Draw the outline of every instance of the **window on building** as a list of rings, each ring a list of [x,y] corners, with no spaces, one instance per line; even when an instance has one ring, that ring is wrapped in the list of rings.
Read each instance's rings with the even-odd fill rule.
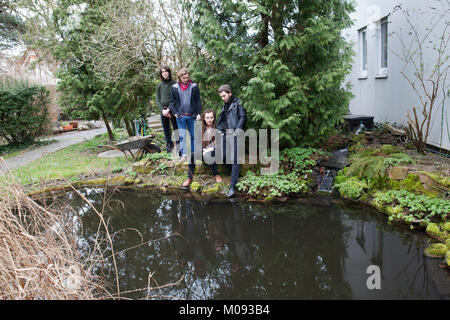
[[[378,72],[377,76],[386,77],[388,70],[388,16],[379,21],[379,27],[377,28],[378,34]]]
[[[366,27],[359,30],[359,44],[360,60],[360,64],[361,68],[360,69],[361,77],[367,77],[368,58],[367,53],[367,29]]]

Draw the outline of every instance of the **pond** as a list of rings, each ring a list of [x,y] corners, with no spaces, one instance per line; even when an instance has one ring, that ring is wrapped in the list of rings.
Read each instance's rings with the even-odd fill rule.
[[[79,190],[98,210],[102,210],[102,200],[105,195],[110,200],[103,210],[113,237],[121,292],[131,291],[120,296],[142,300],[148,294],[156,299],[291,299],[448,299],[450,295],[450,273],[438,266],[442,261],[425,257],[423,252],[428,240],[423,234],[388,224],[385,217],[380,216],[370,207],[342,204],[329,196],[278,203],[233,202],[228,200],[201,202],[183,193],[166,195],[153,191],[129,189],[112,191],[92,188]],[[78,229],[80,246],[86,251],[99,228],[99,218],[92,208],[73,191],[60,198],[76,210],[73,219]],[[112,291],[116,290],[114,268],[111,258],[96,271],[106,277]],[[159,290],[135,290],[148,287],[150,273],[152,275],[151,286],[179,283]]]

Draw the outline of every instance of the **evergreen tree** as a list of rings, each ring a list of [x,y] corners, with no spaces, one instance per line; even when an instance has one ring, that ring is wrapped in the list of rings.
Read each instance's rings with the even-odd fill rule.
[[[133,60],[133,64],[110,82],[103,72],[96,67],[97,60],[86,54],[86,48],[90,42],[93,48],[96,43],[91,43],[100,29],[109,23],[104,14],[112,2],[105,0],[59,0],[57,5],[50,3],[45,3],[43,7],[41,1],[31,0],[26,0],[24,6],[35,14],[26,21],[29,25],[27,37],[30,44],[48,52],[60,63],[57,76],[60,80],[58,84],[58,89],[61,93],[60,100],[63,110],[72,117],[79,117],[87,119],[103,119],[109,135],[110,139],[114,138],[109,119],[118,120],[124,120],[129,134],[131,134],[130,120],[141,117],[145,114],[154,84],[149,78],[149,73],[140,72],[147,57],[143,56],[141,61]],[[148,70],[148,61],[144,70]],[[114,42],[110,45],[114,49]],[[119,51],[123,48],[115,48]]]
[[[0,50],[7,49],[11,47],[19,41],[18,35],[26,30],[22,21],[19,17],[16,11],[16,0],[0,0]]]
[[[265,0],[239,1],[227,0],[221,1],[204,0],[192,2],[192,8],[196,13],[190,24],[198,48],[197,53],[198,58],[193,67],[193,78],[202,85],[205,105],[216,106],[220,102],[215,91],[221,83],[229,83],[237,94],[243,98],[251,127],[280,129],[280,146],[314,145],[326,139],[347,112],[351,94],[344,84],[345,76],[350,72],[353,53],[351,45],[343,39],[342,30],[352,25],[349,14],[353,9],[353,3],[347,0],[298,0],[294,1]]]

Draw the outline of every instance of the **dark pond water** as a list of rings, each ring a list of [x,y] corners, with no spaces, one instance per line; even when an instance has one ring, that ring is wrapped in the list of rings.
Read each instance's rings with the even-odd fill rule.
[[[427,239],[421,234],[390,225],[370,208],[338,205],[330,198],[318,198],[310,203],[295,202],[267,204],[224,202],[200,202],[180,195],[164,195],[150,191],[123,190],[106,192],[111,201],[105,207],[105,216],[114,235],[114,246],[119,272],[121,292],[148,287],[149,273],[153,276],[152,286],[174,283],[183,278],[179,285],[149,292],[150,296],[169,297],[176,299],[448,299],[450,295],[450,274],[438,266],[442,261],[425,257],[422,252],[427,245]],[[99,228],[99,219],[93,210],[74,192],[64,195],[63,200],[74,208],[78,215],[73,220],[79,222],[80,246],[88,247]],[[104,190],[83,189],[82,193],[101,211]],[[115,276],[112,260],[108,260],[98,271],[106,275],[113,292],[115,289]],[[375,273],[367,272],[368,266],[378,266],[380,271],[380,289],[369,289],[367,284],[377,285]],[[135,299],[145,298],[148,291],[137,291],[123,295]]]

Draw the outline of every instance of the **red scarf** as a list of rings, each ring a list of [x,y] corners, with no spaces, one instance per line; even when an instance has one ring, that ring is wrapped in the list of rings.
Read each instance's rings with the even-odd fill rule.
[[[184,84],[180,82],[181,83],[179,83],[182,90],[183,91],[185,91],[189,86],[191,82],[191,81],[190,79],[186,85],[182,85]]]

